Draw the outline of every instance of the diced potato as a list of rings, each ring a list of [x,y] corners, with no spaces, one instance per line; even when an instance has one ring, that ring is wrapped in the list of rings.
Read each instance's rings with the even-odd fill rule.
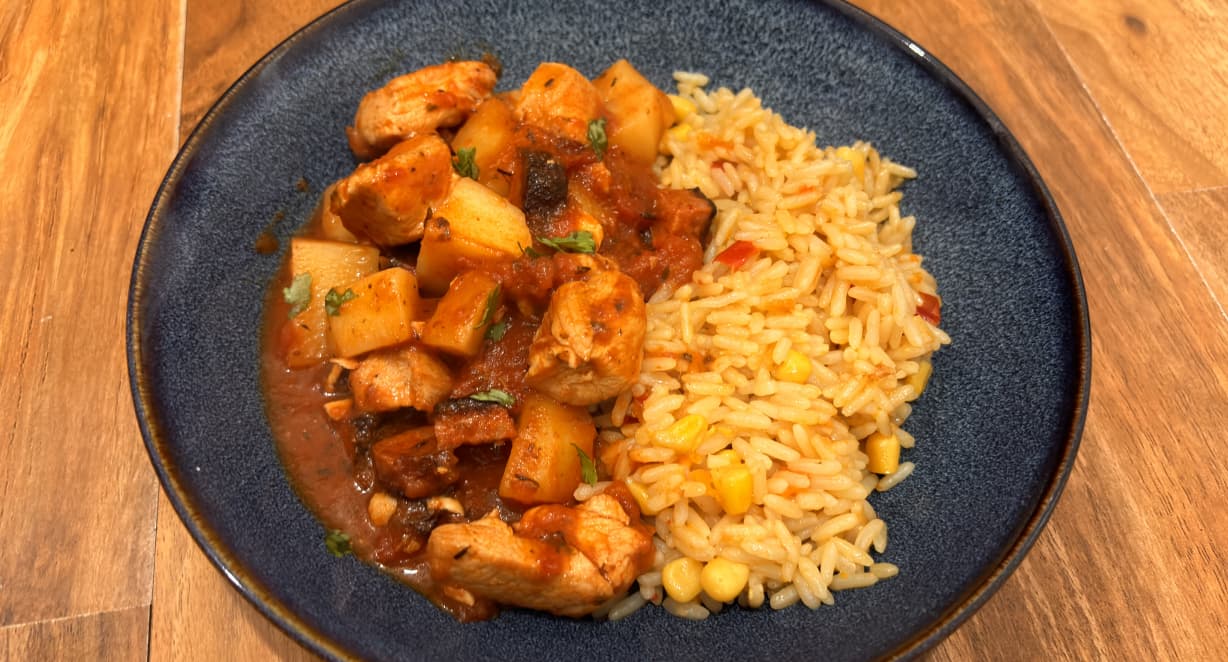
[[[493,319],[493,314],[501,303],[501,298],[498,294],[499,283],[485,272],[473,270],[464,272],[453,280],[448,290],[425,325],[421,339],[424,345],[460,357],[474,357],[480,350],[484,336]]]
[[[328,322],[324,299],[329,289],[345,285],[375,272],[378,268],[379,252],[377,247],[295,237],[290,242],[289,270],[291,277],[302,274],[311,274],[311,299],[306,309],[287,323],[282,337],[288,365],[292,367],[303,367],[315,364],[329,357],[329,347],[327,337]]]
[[[577,211],[592,217],[599,223],[611,227],[620,222],[617,212],[612,208],[607,206],[608,200],[589,190],[589,186],[601,190],[608,191],[610,184],[609,170],[602,164],[598,163],[588,167],[588,172],[598,176],[590,178],[581,178],[573,174],[569,181],[567,207],[575,207]],[[593,179],[593,183],[586,182],[585,179]]]
[[[395,345],[409,340],[413,336],[410,324],[414,317],[418,301],[418,290],[416,278],[410,271],[396,267],[384,270],[335,290],[339,295],[352,290],[354,298],[340,305],[336,314],[328,317],[330,336],[335,354],[344,357],[353,357],[373,350]]]
[[[427,222],[417,265],[417,275],[422,289],[432,295],[439,295],[446,291],[453,277],[465,269],[465,263],[476,264],[489,260],[513,259],[521,255],[523,247],[531,246],[533,240],[522,211],[494,191],[468,178],[459,178],[454,184],[450,195],[435,211]]]
[[[513,149],[515,120],[510,107],[501,99],[492,97],[483,102],[474,113],[458,131],[452,142],[453,151],[470,148],[474,149],[474,162],[478,167],[478,182],[506,197],[510,189],[511,176],[500,171],[501,166],[515,154]]]
[[[657,157],[660,140],[674,120],[675,114],[674,107],[667,96],[639,73],[626,59],[614,63],[593,82],[605,106],[609,120],[606,131],[609,144],[618,146],[631,158],[642,163],[650,163]]]
[[[584,408],[560,403],[542,394],[532,392],[525,397],[518,423],[518,434],[514,439],[499,488],[499,496],[526,504],[563,503],[570,500],[581,479],[581,467],[577,447],[591,457],[596,431],[591,418]]]
[[[595,247],[599,250],[604,240],[605,228],[601,221],[586,209],[579,196],[573,196],[569,190],[567,203],[560,218],[561,223],[558,227],[559,234],[564,235],[578,231],[588,232],[593,238]]]
[[[580,72],[564,64],[548,62],[540,64],[522,86],[514,110],[525,123],[541,128],[573,142],[583,145],[588,145],[588,124],[600,115],[601,99],[593,84]]]

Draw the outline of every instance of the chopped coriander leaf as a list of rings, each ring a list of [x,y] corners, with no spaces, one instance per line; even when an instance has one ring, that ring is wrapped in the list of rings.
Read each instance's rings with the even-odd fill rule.
[[[310,273],[296,274],[288,287],[283,288],[283,300],[290,305],[288,316],[292,318],[304,311],[311,302],[311,288],[312,278]]]
[[[578,454],[580,463],[582,480],[589,485],[594,485],[598,479],[596,468],[592,458],[581,448],[573,442],[573,446]]]
[[[473,328],[480,328],[491,321],[498,306],[498,301],[502,286],[497,284],[488,295],[486,299],[484,312],[478,323]]]
[[[531,259],[536,259],[543,256],[542,254],[530,245],[529,247],[522,246],[518,245],[523,254]]]
[[[490,390],[473,394],[469,396],[470,399],[481,402],[491,402],[499,404],[506,407],[512,407],[515,403],[515,398],[510,394],[505,391],[498,389],[490,389]]]
[[[606,120],[600,118],[589,121],[587,129],[587,138],[599,161],[602,160],[608,144],[605,130]]]
[[[330,288],[325,298],[325,307],[328,315],[335,316],[339,314],[340,308],[343,304],[353,299],[357,296],[352,289],[348,288],[342,293],[338,293],[336,289]]]
[[[325,537],[325,545],[328,552],[334,556],[339,558],[352,553],[350,541],[350,536],[338,530],[331,530]]]
[[[490,326],[486,333],[486,337],[493,342],[500,342],[505,335],[509,324],[505,321],[501,321]]]
[[[576,253],[594,253],[596,249],[595,240],[591,232],[584,230],[574,231],[563,237],[538,237],[537,242],[560,251]]]
[[[453,161],[453,166],[456,172],[461,176],[477,180],[479,176],[479,168],[475,161],[476,147],[470,147],[468,148],[459,148]]]

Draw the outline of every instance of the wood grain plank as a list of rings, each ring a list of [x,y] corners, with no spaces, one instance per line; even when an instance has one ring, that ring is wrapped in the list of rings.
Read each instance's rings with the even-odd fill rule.
[[[1114,657],[1207,658],[1206,643],[1227,619],[1228,583],[1215,555],[1228,541],[1228,519],[1218,505],[1228,496],[1223,479],[1226,463],[1209,434],[1228,414],[1228,328],[1127,155],[1099,114],[1098,99],[1089,95],[1035,7],[1010,0],[936,0],[926,3],[862,0],[857,2],[907,32],[957,71],[994,106],[1034,158],[1063,210],[1082,261],[1092,308],[1096,365],[1093,401],[1079,462],[1050,524],[1018,572],[986,606],[932,654],[932,659],[1098,659]],[[178,539],[159,537],[157,594],[154,605],[154,649],[177,652],[174,643],[232,641],[235,622],[260,617],[207,565],[177,574],[173,569],[208,563],[181,531]],[[242,69],[312,13],[278,1],[264,24],[251,18],[264,10],[257,3],[229,0],[208,7],[226,20],[206,27],[186,59],[195,63],[185,83],[184,124],[189,126]],[[241,649],[291,657],[303,652],[266,639],[256,623],[244,622]],[[169,508],[162,509],[162,531],[178,524]],[[200,572],[199,580],[180,580]]]
[[[230,656],[237,650],[254,659],[307,660],[318,659],[260,614],[221,576],[195,544],[163,494],[158,514],[158,533],[152,618],[151,659],[215,660]],[[183,101],[179,122],[184,139],[212,104],[242,73],[282,40],[313,19],[340,4],[339,0],[221,0],[208,2],[191,1],[187,3],[183,82]]]
[[[1191,192],[1172,193],[1159,196],[1159,200],[1175,230],[1182,238],[1187,249],[1222,307],[1228,307],[1228,221],[1228,186]]]
[[[209,108],[239,76],[276,45],[313,19],[342,4],[342,0],[305,0],[298,2],[287,0],[226,0],[214,2],[189,1],[187,7],[187,29],[184,54],[183,97],[181,120],[182,134],[185,138]]]
[[[160,520],[157,535],[157,560],[150,641],[150,658],[154,660],[207,661],[226,659],[239,651],[245,659],[283,660],[318,660],[259,612],[224,578],[197,546],[163,494],[159,506]]]
[[[1228,92],[1228,3],[1197,0],[1035,0],[1070,58],[1147,182],[1156,193],[1228,185],[1228,151],[1223,144],[1225,128],[1228,124],[1228,106],[1223,101]]]
[[[71,660],[126,661],[147,660],[149,607],[134,607],[126,609],[0,628],[0,660]]]
[[[1228,542],[1228,516],[1217,505],[1228,497],[1224,476],[1228,465],[1214,434],[1228,414],[1228,327],[1163,215],[1033,6],[1008,0],[950,0],[905,4],[882,0],[857,2],[902,30],[949,65],[990,103],[1032,156],[1062,210],[1080,257],[1090,305],[1094,342],[1093,396],[1080,455],[1059,508],[1033,551],[999,594],[934,652],[933,659],[1102,659],[1145,652],[1148,657],[1204,659],[1211,651],[1208,636],[1228,621],[1228,575],[1215,559]]]
[[[0,538],[8,542],[0,562],[0,626],[150,605],[156,485],[135,424],[124,358],[124,324],[129,273],[142,220],[176,144],[181,24],[177,2],[0,3],[0,198],[8,204],[0,230],[0,335],[5,341],[0,357],[0,399],[7,411],[0,430]]]

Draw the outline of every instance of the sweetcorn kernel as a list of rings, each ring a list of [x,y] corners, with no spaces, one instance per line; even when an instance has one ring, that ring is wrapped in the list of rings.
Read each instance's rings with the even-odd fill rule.
[[[856,180],[860,181],[864,179],[865,165],[865,155],[862,151],[846,146],[839,146],[836,151],[837,157],[851,163],[853,167],[853,173]]]
[[[749,567],[744,564],[731,561],[721,557],[717,557],[704,566],[700,578],[703,591],[710,597],[721,602],[730,602],[736,599],[748,582],[749,576]]]
[[[691,453],[699,443],[701,435],[707,430],[707,422],[704,417],[696,414],[692,414],[683,417],[655,435],[656,445],[671,449],[680,454]]]
[[[681,121],[690,115],[696,112],[697,108],[695,102],[678,95],[668,95],[669,100],[674,112],[675,121]]]
[[[753,498],[752,491],[753,480],[749,469],[745,464],[739,463],[711,469],[710,472],[718,501],[726,513],[735,515],[743,514],[749,510]]]
[[[692,132],[692,127],[688,124],[680,124],[667,130],[670,136],[679,141],[685,141]]]
[[[876,432],[865,441],[865,452],[868,458],[867,470],[873,473],[882,474],[889,474],[894,472],[899,468],[900,444],[898,438],[894,435],[885,435]]]
[[[713,494],[715,490],[710,472],[705,469],[695,469],[688,472],[686,479],[689,481],[698,483],[703,485],[705,489],[705,494]]]
[[[708,456],[706,461],[708,469],[715,469],[727,466],[739,464],[743,461],[736,451],[732,449],[725,449]]]
[[[907,383],[913,387],[915,392],[914,397],[919,397],[926,387],[932,371],[932,363],[927,360],[920,363],[918,371],[912,375],[907,377]]]
[[[812,364],[808,357],[795,350],[789,350],[783,362],[774,369],[772,374],[775,379],[782,381],[800,384],[807,381],[812,371]]]
[[[703,571],[703,564],[698,560],[687,557],[682,557],[669,562],[662,568],[662,584],[666,592],[670,597],[679,602],[689,602],[695,599],[701,591],[701,575]]]
[[[641,484],[628,478],[625,483],[629,491],[637,503],[642,513],[649,516],[656,515],[657,512],[649,507],[649,497],[646,488]]]

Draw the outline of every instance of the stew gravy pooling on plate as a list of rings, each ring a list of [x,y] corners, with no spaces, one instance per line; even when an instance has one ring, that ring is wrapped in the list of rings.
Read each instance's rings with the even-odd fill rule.
[[[591,81],[565,64],[542,63],[517,91],[494,93],[499,66],[484,62],[448,62],[401,76],[363,97],[347,136],[360,165],[324,192],[314,219],[292,242],[282,275],[268,292],[262,361],[271,425],[286,467],[305,502],[328,527],[327,550],[339,555],[350,551],[404,580],[461,621],[491,618],[501,603],[581,617],[622,596],[653,563],[652,530],[642,523],[636,500],[618,483],[580,504],[575,489],[605,473],[589,408],[624,393],[639,377],[646,321],[644,301],[660,288],[677,288],[703,263],[702,245],[716,207],[698,191],[659,188],[653,168],[661,138],[676,118],[670,100],[624,60]]]

